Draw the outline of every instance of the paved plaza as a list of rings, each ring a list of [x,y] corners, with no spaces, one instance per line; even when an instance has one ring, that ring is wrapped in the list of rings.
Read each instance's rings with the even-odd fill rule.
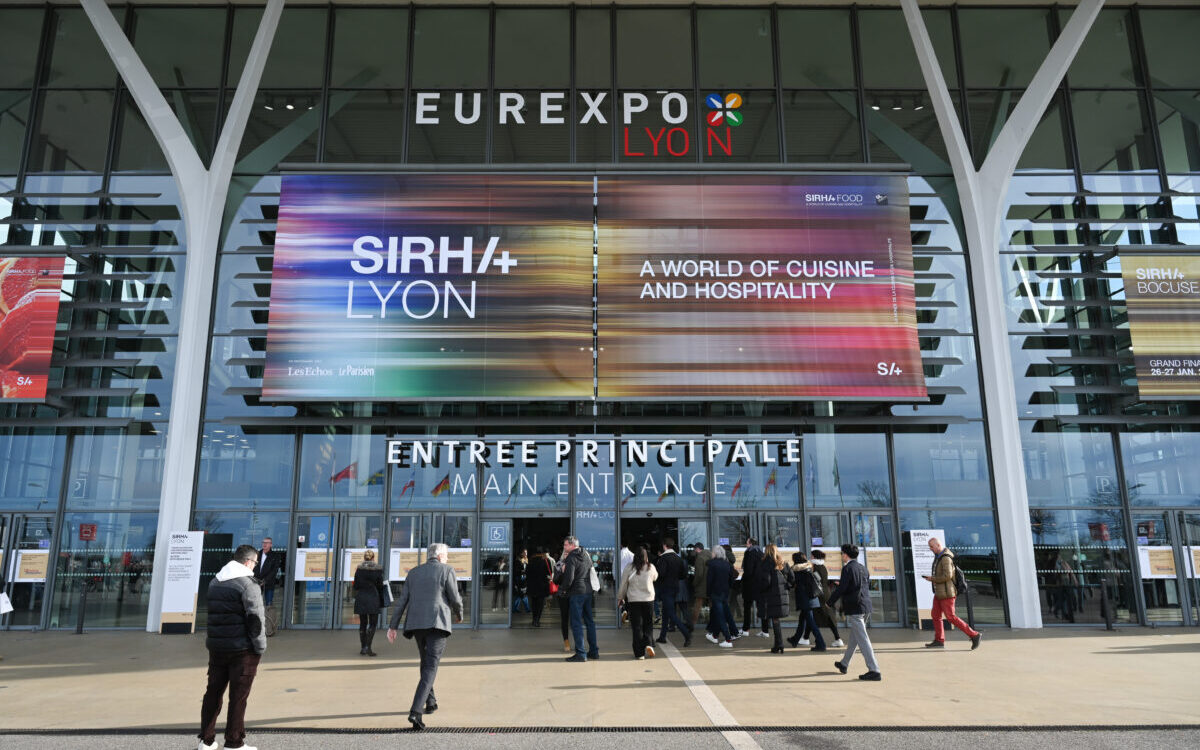
[[[660,738],[646,746],[683,747],[681,730],[728,740],[733,747],[772,747],[811,743],[814,732],[828,731],[831,744],[849,728],[891,730],[919,727],[988,728],[989,747],[1028,747],[1029,736],[1013,728],[1106,727],[1102,732],[1066,733],[1054,742],[1064,747],[1103,748],[1118,724],[1132,729],[1120,746],[1195,747],[1200,740],[1200,630],[1124,628],[1115,632],[1083,628],[1030,631],[989,630],[978,652],[952,634],[947,650],[931,652],[922,647],[929,634],[887,628],[872,631],[885,680],[867,684],[853,678],[865,669],[857,656],[846,678],[831,666],[838,654],[793,650],[773,656],[767,639],[746,638],[728,652],[699,639],[688,650],[668,645],[653,661],[631,659],[628,630],[601,632],[602,659],[584,664],[565,664],[556,630],[459,631],[452,637],[437,682],[440,707],[421,746],[470,748],[487,739],[505,746],[529,745],[510,732],[574,727],[587,747],[640,747],[647,736]],[[202,636],[161,636],[132,632],[98,631],[79,636],[66,632],[0,632],[0,729],[21,748],[76,747],[94,729],[111,733],[96,747],[185,747],[198,717],[206,660]],[[377,640],[378,658],[359,657],[356,631],[283,631],[271,639],[247,711],[250,739],[277,748],[290,731],[306,739],[288,747],[394,747],[417,677],[415,650],[410,642]],[[902,747],[920,740],[920,734],[902,731],[876,735],[889,746]],[[21,730],[62,733],[56,736],[20,736]],[[337,730],[366,732],[350,742]],[[591,728],[625,730],[617,733],[590,733]],[[1147,734],[1146,730],[1166,727],[1172,732]]]

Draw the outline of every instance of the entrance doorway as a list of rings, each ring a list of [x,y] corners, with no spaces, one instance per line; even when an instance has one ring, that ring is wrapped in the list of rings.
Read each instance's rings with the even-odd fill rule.
[[[7,628],[36,628],[42,626],[47,580],[51,564],[51,547],[54,523],[51,515],[0,514],[0,589],[10,597],[14,610],[0,618],[0,624]],[[81,572],[79,579],[82,586],[85,578]]]
[[[377,562],[383,563],[384,518],[382,514],[352,513],[299,513],[295,521],[291,567],[293,582],[289,626],[301,628],[328,628],[357,627],[357,616],[353,614],[354,599],[352,584],[355,570],[362,561],[366,550],[375,550]]]
[[[519,562],[522,550],[527,552],[529,562],[526,573],[525,590],[528,591],[529,581],[533,576],[543,575],[540,569],[544,564],[537,557],[539,551],[544,552],[551,564],[561,557],[564,538],[570,534],[570,518],[513,518],[513,560]],[[511,616],[511,627],[533,627],[532,598],[520,599],[516,593],[521,581],[513,581],[509,586],[510,599],[499,598],[499,602],[507,601]],[[561,628],[561,617],[558,603],[554,597],[546,597],[540,620],[542,628],[552,630]],[[489,604],[497,602],[497,591],[484,594]],[[515,561],[512,567],[514,576],[519,575],[520,564]]]
[[[1197,624],[1197,559],[1200,555],[1200,513],[1168,512],[1137,512],[1132,514],[1137,554],[1134,564],[1141,580],[1142,595],[1146,622],[1153,624],[1169,624],[1192,625]]]

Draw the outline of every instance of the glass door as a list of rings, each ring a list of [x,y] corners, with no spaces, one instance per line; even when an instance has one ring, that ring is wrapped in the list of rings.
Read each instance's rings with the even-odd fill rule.
[[[1138,575],[1140,579],[1147,622],[1161,624],[1182,624],[1185,617],[1181,594],[1182,586],[1175,541],[1178,537],[1171,525],[1171,514],[1164,512],[1150,513],[1134,513],[1132,517],[1135,533]]]
[[[510,595],[512,591],[512,570],[513,560],[512,537],[512,520],[482,520],[481,525],[482,537],[480,541],[480,623],[485,626],[494,625],[507,627],[510,623]]]
[[[1184,559],[1183,571],[1187,578],[1187,596],[1189,604],[1190,625],[1194,626],[1200,624],[1200,513],[1180,512],[1178,519]]]
[[[866,566],[870,574],[869,587],[873,610],[871,625],[900,624],[898,565],[898,545],[896,540],[894,520],[889,513],[840,512],[808,513],[808,541],[811,549],[819,549],[823,552],[831,581],[840,578],[842,544],[852,543],[859,547],[859,562]]]
[[[336,565],[337,513],[299,513],[296,517],[293,539],[293,558],[289,566],[293,581],[290,626],[301,628],[329,628],[335,609],[335,595],[334,578]]]
[[[472,585],[475,567],[475,559],[474,516],[465,514],[446,514],[435,517],[435,534],[432,541],[440,541],[448,546],[448,563],[454,567],[463,604],[464,626],[470,627],[477,621],[474,616],[474,602]]]
[[[392,600],[396,601],[400,595],[409,571],[425,561],[425,554],[430,541],[431,516],[427,514],[406,514],[392,516],[390,520],[388,543],[388,558],[385,562],[385,573],[391,589]]]
[[[42,613],[45,601],[47,579],[50,567],[54,520],[52,516],[34,516],[17,515],[7,518],[4,525],[8,528],[9,540],[4,542],[8,559],[5,565],[6,590],[15,609],[7,617],[7,627],[28,628],[40,627],[42,623]],[[0,542],[5,538],[0,532]]]
[[[338,519],[339,545],[337,553],[339,601],[332,627],[337,628],[358,627],[358,617],[354,612],[354,596],[353,582],[356,569],[363,562],[368,551],[374,552],[375,562],[381,565],[385,562],[384,555],[383,516],[375,514],[347,514],[340,514]]]

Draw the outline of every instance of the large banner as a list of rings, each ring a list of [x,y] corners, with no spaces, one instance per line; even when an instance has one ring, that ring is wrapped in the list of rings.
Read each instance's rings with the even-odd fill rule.
[[[1200,256],[1167,256],[1127,255],[1120,258],[1140,398],[1146,399],[1171,399],[1200,396]]]
[[[45,400],[65,261],[62,257],[0,257],[0,401],[40,401]]]
[[[600,180],[598,199],[599,241],[599,394],[601,398],[653,398],[926,399],[916,328],[908,194],[903,176],[710,175],[706,176],[623,176]]]
[[[590,177],[539,175],[462,175],[284,175],[275,247],[263,396],[267,400],[574,399],[592,397],[593,182]]]

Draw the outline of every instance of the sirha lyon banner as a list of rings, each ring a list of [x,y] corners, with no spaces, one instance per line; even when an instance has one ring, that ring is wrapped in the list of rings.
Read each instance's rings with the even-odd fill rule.
[[[538,175],[377,175],[284,175],[273,267],[263,398],[276,400],[586,398],[592,397],[593,178]]]
[[[1139,394],[1142,399],[1167,399],[1200,396],[1200,256],[1178,256],[1123,255],[1121,263]]]
[[[45,399],[59,305],[64,265],[63,257],[0,257],[0,401],[40,401]]]
[[[907,185],[903,176],[698,175],[694,176],[621,176],[599,181],[598,390],[600,398],[750,398],[917,400],[927,399],[917,339]]]

